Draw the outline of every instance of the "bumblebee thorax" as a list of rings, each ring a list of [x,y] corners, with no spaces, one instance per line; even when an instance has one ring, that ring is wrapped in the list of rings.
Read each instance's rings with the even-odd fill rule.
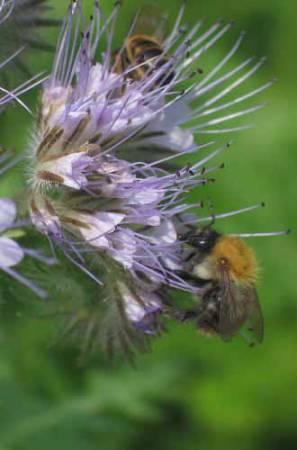
[[[257,265],[255,256],[253,250],[249,247],[240,239],[230,236],[221,236],[212,251],[212,256],[215,262],[218,271],[227,271],[233,281],[246,284],[250,284],[255,282],[257,277]]]

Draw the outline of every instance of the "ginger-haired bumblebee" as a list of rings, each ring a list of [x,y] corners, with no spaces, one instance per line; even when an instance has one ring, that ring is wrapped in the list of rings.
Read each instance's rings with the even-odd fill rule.
[[[183,319],[195,319],[199,330],[204,334],[220,336],[224,340],[229,340],[240,331],[252,346],[258,342],[262,342],[264,333],[263,317],[255,285],[257,279],[258,265],[254,252],[242,239],[228,235],[223,235],[208,226],[189,233],[185,236],[186,243],[190,246],[191,251],[188,262],[191,266],[189,278],[201,289],[201,301],[196,311],[189,311],[185,313]],[[245,330],[242,328],[247,325]]]

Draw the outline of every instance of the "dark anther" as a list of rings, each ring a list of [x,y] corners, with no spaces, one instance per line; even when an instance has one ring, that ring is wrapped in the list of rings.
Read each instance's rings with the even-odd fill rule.
[[[224,169],[225,167],[225,163],[222,163],[219,167],[220,169]]]
[[[262,202],[261,205],[261,207],[266,207],[266,206],[265,202]]]
[[[187,163],[185,167],[185,168],[188,172],[189,174],[193,176],[195,175],[195,171],[191,168],[191,163]]]

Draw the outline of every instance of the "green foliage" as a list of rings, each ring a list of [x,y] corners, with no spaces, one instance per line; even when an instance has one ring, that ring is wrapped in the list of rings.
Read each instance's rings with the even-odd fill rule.
[[[272,450],[296,448],[296,387],[297,365],[295,356],[296,328],[296,284],[295,279],[296,239],[293,233],[290,237],[252,241],[262,265],[260,296],[266,320],[266,336],[262,346],[250,350],[239,338],[228,344],[201,337],[189,326],[180,327],[170,326],[167,334],[153,345],[152,353],[137,357],[135,369],[121,362],[110,364],[99,351],[87,361],[79,362],[79,351],[63,332],[67,307],[80,308],[86,299],[96,295],[96,287],[64,260],[57,267],[48,269],[41,265],[35,266],[28,259],[21,267],[23,273],[34,278],[51,292],[50,298],[42,303],[27,290],[1,273],[0,384],[0,450],[149,450],[213,450]],[[294,227],[296,188],[296,70],[295,46],[296,38],[296,3],[292,0],[251,0],[247,2],[212,0],[189,0],[186,15],[190,24],[200,17],[229,17],[236,20],[238,29],[247,29],[247,43],[243,45],[241,53],[243,57],[252,53],[268,55],[267,68],[256,76],[252,82],[255,87],[275,75],[281,80],[263,97],[269,100],[269,106],[253,118],[256,127],[235,137],[233,147],[223,157],[228,167],[217,175],[217,183],[196,191],[191,201],[212,199],[215,210],[220,212],[266,200],[267,208],[261,211],[223,221],[218,224],[222,231],[261,231]],[[31,121],[30,117],[18,108],[12,107],[0,117],[1,143],[20,152],[25,149]],[[24,185],[24,171],[21,166],[1,180],[0,195],[18,195]],[[127,0],[118,29],[119,35],[123,34],[138,3],[134,0]],[[49,55],[37,54],[32,59],[32,71],[44,70],[44,66],[49,67]],[[208,54],[206,59],[211,62],[232,44],[228,36],[217,50]],[[47,243],[35,236],[23,236],[21,241],[32,247],[32,240],[48,251]],[[162,7],[177,11],[181,1],[161,0]],[[54,15],[59,18],[66,8],[66,2],[54,2]],[[37,96],[35,92],[28,95],[26,100],[35,108]],[[112,6],[103,0],[107,10]]]

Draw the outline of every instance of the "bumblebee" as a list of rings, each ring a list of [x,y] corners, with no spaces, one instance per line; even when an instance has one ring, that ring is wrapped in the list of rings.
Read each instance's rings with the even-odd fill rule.
[[[153,5],[145,5],[135,19],[131,34],[127,37],[122,48],[114,52],[114,56],[113,71],[120,74],[124,74],[126,79],[135,80],[139,81],[152,74],[156,71],[160,69],[160,77],[154,81],[154,85],[165,85],[169,83],[173,80],[175,73],[170,62],[171,58],[165,53],[163,48],[166,17]],[[164,64],[167,67],[162,71]]]
[[[209,227],[186,234],[186,241],[191,250],[188,261],[191,265],[189,278],[202,290],[201,301],[197,310],[186,312],[183,319],[195,319],[199,330],[204,334],[220,336],[224,340],[229,340],[239,332],[247,339],[251,346],[262,342],[264,332],[263,317],[255,285],[257,280],[258,266],[254,252],[243,240],[236,237],[221,234]],[[245,330],[242,328],[247,325]]]

